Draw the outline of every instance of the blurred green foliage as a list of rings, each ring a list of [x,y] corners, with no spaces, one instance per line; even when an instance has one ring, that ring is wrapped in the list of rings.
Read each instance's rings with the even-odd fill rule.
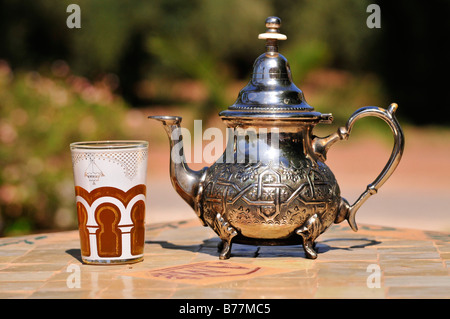
[[[162,0],[140,1],[65,0],[61,1],[45,0],[2,0],[0,6],[0,58],[8,61],[13,69],[35,69],[58,59],[67,61],[74,73],[94,80],[106,73],[115,73],[120,80],[117,92],[132,106],[162,104],[167,96],[164,91],[142,96],[137,88],[142,80],[171,81],[186,78],[198,80],[207,87],[208,97],[197,109],[199,115],[205,116],[232,103],[223,93],[223,87],[233,79],[247,79],[252,63],[263,47],[261,41],[256,41],[256,35],[264,30],[264,19],[270,15],[280,16],[283,21],[282,32],[288,35],[288,40],[279,47],[291,63],[295,81],[302,81],[309,72],[319,68],[332,68],[350,71],[358,76],[371,73],[378,77],[386,95],[383,105],[396,101],[400,106],[397,115],[418,124],[449,123],[450,115],[445,107],[440,117],[423,117],[420,112],[425,104],[440,104],[445,97],[445,81],[430,81],[430,79],[443,78],[450,70],[448,59],[450,48],[442,45],[443,35],[450,30],[450,19],[445,15],[450,9],[450,1],[436,0],[431,4],[422,1],[342,0]],[[81,8],[81,29],[66,28],[67,6],[76,2]],[[381,9],[381,29],[367,28],[367,6],[373,3],[379,4]]]
[[[22,0],[11,0],[0,3],[0,58],[5,58],[14,68],[36,68],[57,58],[67,61],[74,73],[94,79],[107,73],[115,73],[120,80],[119,93],[133,106],[160,103],[161,99],[154,95],[149,99],[142,98],[136,91],[136,86],[144,79],[157,81],[187,78],[198,80],[207,87],[208,99],[198,108],[198,114],[205,116],[227,106],[231,101],[223,95],[223,87],[232,80],[248,78],[254,59],[264,50],[264,43],[257,39],[257,34],[265,31],[264,22],[268,15],[280,15],[283,20],[282,32],[288,35],[289,40],[281,44],[282,53],[291,61],[295,78],[299,82],[312,70],[319,67],[332,66],[356,70],[364,64],[366,48],[376,32],[365,27],[367,0],[321,0],[317,1],[305,0],[245,0],[193,0],[111,1],[91,0],[63,1],[39,0],[32,3]],[[78,3],[81,9],[81,29],[69,29],[65,26],[66,8],[69,3]]]
[[[127,137],[123,126],[126,107],[124,102],[112,95],[107,80],[94,84],[83,78],[70,74],[68,66],[60,61],[53,66],[53,74],[43,75],[36,72],[13,73],[5,62],[0,61],[0,161],[1,165],[0,178],[0,234],[13,235],[40,229],[67,228],[76,225],[73,195],[73,180],[69,144],[76,141],[87,140],[123,138]]]
[[[445,16],[450,9],[450,1],[436,0],[434,5],[423,2],[367,0],[176,0],[127,1],[76,0],[1,0],[0,5],[0,149],[0,235],[60,227],[72,227],[75,222],[69,143],[78,140],[126,138],[128,133],[121,123],[129,107],[170,105],[185,106],[197,117],[207,118],[233,103],[238,91],[229,92],[236,80],[242,82],[249,79],[253,61],[264,51],[264,44],[256,35],[265,31],[264,20],[272,14],[282,18],[281,32],[288,36],[288,41],[280,42],[280,51],[289,60],[295,84],[304,91],[308,102],[319,111],[333,113],[336,123],[342,125],[355,108],[366,105],[386,106],[392,102],[399,102],[398,116],[419,123],[448,123],[450,108],[442,109],[439,117],[423,116],[423,107],[445,101],[446,81],[436,81],[435,73],[447,74],[449,49],[442,45],[441,34],[449,30],[449,19]],[[367,7],[371,2],[381,5],[382,29],[369,29],[366,25]],[[194,82],[203,88],[194,100],[187,100],[173,88],[182,81]],[[77,3],[81,9],[81,29],[69,29],[66,25],[67,5]],[[183,89],[197,91],[198,86]]]

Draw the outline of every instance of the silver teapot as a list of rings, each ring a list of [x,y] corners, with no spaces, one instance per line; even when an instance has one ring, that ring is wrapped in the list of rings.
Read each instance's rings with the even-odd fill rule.
[[[313,135],[313,128],[320,123],[332,123],[332,115],[318,112],[306,102],[302,91],[294,85],[288,61],[278,50],[278,41],[287,39],[279,30],[282,21],[277,17],[268,17],[266,21],[266,32],[259,35],[260,39],[266,39],[266,51],[256,59],[251,80],[240,92],[235,103],[219,115],[233,134],[229,134],[226,150],[212,166],[196,171],[189,168],[184,157],[180,129],[181,116],[148,116],[163,124],[170,141],[171,153],[170,176],[173,186],[179,195],[193,208],[203,225],[211,227],[222,240],[219,246],[219,259],[229,259],[231,252],[232,243],[259,245],[281,245],[302,244],[306,257],[316,259],[315,239],[333,224],[347,220],[352,230],[357,231],[355,215],[360,206],[383,185],[399,164],[404,148],[404,134],[394,114],[398,105],[394,103],[386,109],[371,106],[360,108],[352,114],[345,125],[326,138]],[[383,119],[392,130],[395,143],[387,164],[378,176],[352,205],[341,196],[339,187],[334,175],[325,163],[328,151],[333,144],[341,140],[347,140],[355,122],[359,119],[368,116],[373,116]],[[179,153],[173,154],[174,146],[178,145]]]

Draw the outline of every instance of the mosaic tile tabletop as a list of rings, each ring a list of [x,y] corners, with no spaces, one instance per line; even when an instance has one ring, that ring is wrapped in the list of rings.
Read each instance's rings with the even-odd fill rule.
[[[242,299],[253,298],[293,299],[302,298],[450,298],[450,234],[417,230],[361,225],[356,233],[347,226],[335,225],[319,237],[317,242],[318,256],[316,260],[306,259],[301,246],[255,246],[234,244],[230,260],[219,260],[217,246],[220,241],[210,228],[204,227],[195,219],[161,224],[147,225],[144,261],[135,264],[119,265],[85,265],[81,263],[78,231],[73,231],[13,237],[0,238],[0,298],[171,298],[176,299],[223,298]]]

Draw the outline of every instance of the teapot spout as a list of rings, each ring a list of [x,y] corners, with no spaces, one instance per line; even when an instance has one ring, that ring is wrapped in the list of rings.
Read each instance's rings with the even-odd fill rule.
[[[206,167],[199,171],[194,171],[188,167],[184,154],[183,143],[180,124],[183,117],[175,116],[149,116],[148,118],[157,120],[161,122],[168,136],[170,144],[170,176],[172,184],[177,193],[195,210],[198,216],[202,221],[204,223],[201,217],[200,208],[198,205],[199,188],[201,183],[205,176]]]

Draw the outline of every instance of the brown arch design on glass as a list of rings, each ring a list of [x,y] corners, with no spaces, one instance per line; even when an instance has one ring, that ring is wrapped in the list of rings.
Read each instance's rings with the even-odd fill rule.
[[[85,189],[79,186],[75,186],[75,192],[76,196],[80,196],[85,199],[88,203],[90,205],[99,198],[104,197],[112,197],[116,198],[124,204],[125,208],[131,200],[136,196],[140,194],[146,195],[146,186],[143,184],[139,184],[130,189],[126,192],[114,187],[103,187],[97,188],[89,192]]]
[[[145,216],[145,202],[142,200],[138,200],[133,206],[131,210],[131,219],[133,223],[133,227],[131,230],[131,254],[136,255],[143,254],[144,245],[145,239],[145,220],[144,222]]]
[[[122,253],[122,247],[121,232],[118,226],[120,219],[120,212],[119,208],[115,205],[111,203],[103,203],[97,207],[95,214],[95,218],[100,228],[96,231],[97,241],[97,248],[99,257],[120,257]]]
[[[77,202],[77,206],[78,224],[79,228],[81,252],[82,256],[90,256],[90,255],[89,232],[86,226],[88,216],[87,211],[83,204],[79,202]]]

